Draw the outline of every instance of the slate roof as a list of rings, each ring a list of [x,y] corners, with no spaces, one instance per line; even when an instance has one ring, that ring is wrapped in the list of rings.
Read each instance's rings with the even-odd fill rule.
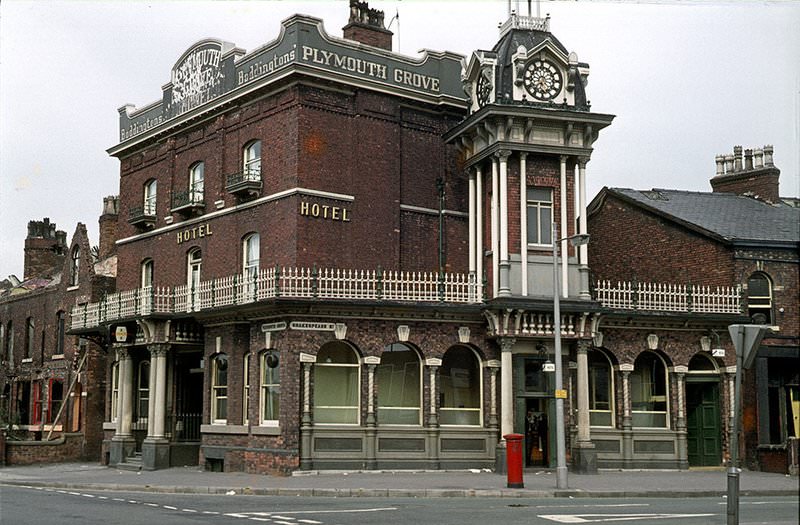
[[[695,229],[699,229],[712,236],[734,243],[787,244],[800,243],[800,209],[788,205],[784,203],[770,204],[751,197],[728,193],[694,192],[668,189],[636,190],[624,188],[608,188],[609,192]]]

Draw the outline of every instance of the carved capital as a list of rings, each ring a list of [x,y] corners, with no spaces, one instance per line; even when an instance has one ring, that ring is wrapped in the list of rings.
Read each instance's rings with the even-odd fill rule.
[[[578,158],[578,162],[580,170],[581,169],[585,169],[587,164],[591,159],[587,156],[583,156]]]
[[[500,150],[494,153],[494,155],[501,161],[499,162],[507,162],[508,157],[510,157],[512,153],[510,150]]]
[[[577,349],[578,353],[587,353],[590,348],[591,348],[592,344],[593,343],[589,340],[579,340],[577,343]]]
[[[129,351],[127,347],[114,345],[114,349],[116,354],[116,357],[118,361],[126,360],[131,358]]]
[[[152,357],[163,357],[167,355],[169,351],[171,345],[162,343],[156,344],[151,344],[147,346],[147,350],[148,349]]]
[[[515,339],[513,338],[501,338],[499,341],[501,349],[501,352],[511,352],[513,347],[515,343]]]

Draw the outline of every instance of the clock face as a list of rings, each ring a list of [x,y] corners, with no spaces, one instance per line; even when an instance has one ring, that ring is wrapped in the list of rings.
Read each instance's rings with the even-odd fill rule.
[[[482,107],[488,103],[489,101],[492,90],[492,86],[489,79],[482,71],[478,77],[476,85],[476,99],[479,107]]]
[[[551,63],[545,60],[534,60],[527,65],[524,72],[523,82],[526,89],[535,99],[544,101],[551,100],[557,96],[560,92],[562,87],[562,79],[560,71]]]

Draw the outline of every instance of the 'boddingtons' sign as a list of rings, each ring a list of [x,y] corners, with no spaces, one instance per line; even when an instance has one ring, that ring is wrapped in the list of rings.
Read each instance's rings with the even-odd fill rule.
[[[249,55],[231,43],[210,39],[198,42],[183,54],[172,68],[170,82],[164,87],[162,101],[141,109],[128,106],[120,108],[120,141],[124,142],[167,123],[172,119],[220,99],[228,100],[294,71],[337,79],[346,82],[376,85],[384,90],[422,99],[432,103],[464,107],[467,101],[460,82],[461,56],[449,53],[425,52],[420,60],[415,60],[358,45],[345,40],[331,38],[325,32],[319,19],[297,15],[283,22],[279,39]]]

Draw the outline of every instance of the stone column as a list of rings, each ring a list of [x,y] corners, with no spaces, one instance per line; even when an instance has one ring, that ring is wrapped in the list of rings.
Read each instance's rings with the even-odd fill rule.
[[[430,399],[426,430],[428,458],[428,468],[438,470],[440,465],[439,458],[439,419],[437,409],[437,390],[436,379],[438,370],[442,363],[442,360],[437,358],[427,358],[425,363],[429,373],[429,385]]]
[[[589,395],[588,351],[591,345],[590,341],[581,339],[578,343],[577,354],[577,398],[578,420],[577,424],[578,430],[573,465],[576,471],[582,473],[597,473],[597,459],[594,445],[591,441],[590,428]]]
[[[150,397],[148,420],[148,435],[142,444],[142,465],[145,470],[152,470],[170,467],[169,443],[165,435],[165,431],[167,379],[167,355],[169,348],[169,344],[153,344],[148,346],[151,356],[150,366],[151,370]]]
[[[511,295],[510,284],[510,269],[509,252],[508,229],[508,159],[512,152],[503,149],[496,154],[499,160],[499,170],[500,180],[499,185],[500,215],[499,227],[500,229],[500,276],[499,295],[506,296]]]
[[[501,338],[499,342],[501,349],[501,437],[505,435],[513,432],[513,415],[514,409],[512,357],[512,350],[516,340],[512,338]]]
[[[675,376],[675,387],[677,391],[677,413],[676,421],[678,462],[680,469],[688,469],[688,459],[687,436],[685,409],[685,376],[688,371],[688,367],[683,365],[678,365],[673,368],[673,372]]]
[[[496,297],[499,292],[499,252],[500,248],[499,229],[499,218],[500,214],[499,205],[499,199],[500,185],[498,173],[498,158],[492,158],[492,186],[490,238],[492,246],[492,298]]]
[[[483,174],[479,165],[476,169],[476,208],[475,212],[476,218],[475,224],[476,228],[475,236],[474,240],[476,248],[476,277],[478,285],[478,298],[482,300],[483,294],[484,260],[484,255],[483,238],[484,234],[483,207],[484,200],[483,189]]]
[[[527,220],[527,196],[526,161],[527,153],[520,151],[520,247],[521,266],[520,268],[521,282],[521,296],[528,296],[528,286],[527,265],[528,259]]]
[[[156,364],[152,356],[152,349],[151,351],[151,358],[149,361],[148,395],[147,429],[147,438],[152,437],[153,435],[153,428],[155,404],[155,393],[154,389],[157,380],[156,376],[157,372]],[[134,382],[138,382],[138,377],[134,377]],[[139,418],[143,415],[139,414]]]
[[[586,164],[590,161],[588,157],[581,157],[579,161],[579,234],[588,234],[587,221],[586,182],[585,175]],[[578,247],[579,271],[580,278],[579,289],[579,294],[581,299],[591,299],[589,277],[588,254],[588,244],[584,244]]]
[[[561,241],[560,252],[562,259],[562,273],[561,280],[562,288],[561,293],[564,298],[568,297],[569,293],[568,264],[568,254],[569,242],[565,239],[569,236],[567,208],[567,183],[566,170],[568,157],[565,155],[560,155],[560,225],[559,230],[561,237],[566,240]],[[558,239],[553,239],[554,244]],[[555,222],[555,215],[553,219]]]
[[[505,449],[502,445],[498,434],[499,426],[497,407],[497,374],[501,367],[501,362],[497,360],[490,360],[486,362],[486,367],[489,372],[489,392],[490,393],[488,426],[491,430],[489,446],[495,450],[495,468],[496,472],[501,473],[505,471]]]
[[[373,470],[377,468],[377,460],[376,456],[377,446],[377,430],[376,426],[377,422],[375,407],[376,400],[375,377],[375,371],[376,367],[380,362],[380,357],[373,356],[369,356],[362,359],[367,368],[367,379],[368,383],[367,396],[367,404],[366,429],[365,433],[366,441],[366,470]]]
[[[313,365],[316,361],[316,356],[304,353],[300,353],[300,360],[302,368],[302,410],[301,425],[300,462],[299,468],[302,470],[311,470],[313,467],[313,453],[312,449],[313,437],[312,417],[311,413],[310,404],[311,394],[310,390],[311,378],[311,370]]]
[[[634,369],[634,364],[622,364],[618,366],[622,376],[622,388],[623,392],[622,407],[623,417],[622,424],[623,444],[622,442],[623,468],[630,468],[633,460],[633,437],[632,426],[631,403],[629,387],[629,375]]]
[[[115,434],[111,441],[109,449],[110,455],[109,464],[114,466],[125,461],[135,450],[136,444],[131,432],[132,424],[133,380],[133,372],[132,361],[127,347],[115,345],[114,349],[116,353],[118,364],[118,374],[117,423]]]
[[[133,404],[135,400],[133,389],[134,370],[131,357],[127,348],[122,348],[117,351],[119,364],[120,384],[118,415],[118,423],[117,432],[120,436],[127,437],[132,435],[132,426]]]

